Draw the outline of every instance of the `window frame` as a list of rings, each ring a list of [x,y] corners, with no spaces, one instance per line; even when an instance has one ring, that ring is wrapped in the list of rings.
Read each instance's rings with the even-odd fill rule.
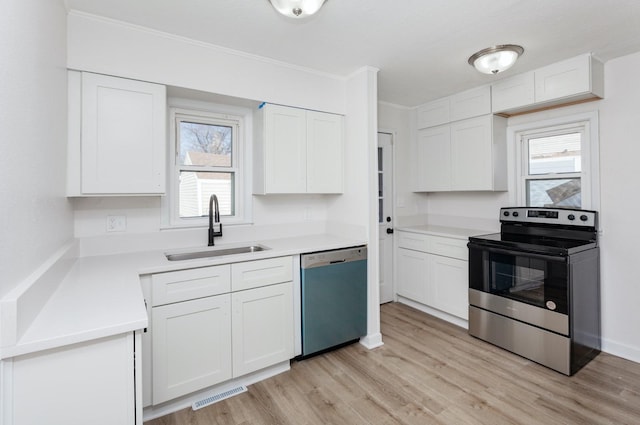
[[[547,127],[523,132],[519,133],[518,142],[520,151],[519,155],[521,162],[518,174],[520,181],[517,188],[521,189],[520,199],[521,205],[529,206],[527,184],[532,181],[579,179],[581,184],[581,205],[586,201],[583,192],[590,193],[590,182],[585,180],[583,174],[585,167],[585,158],[583,154],[583,149],[587,135],[587,125],[583,122],[551,127]],[[577,172],[534,174],[530,174],[530,150],[529,141],[533,139],[567,134],[580,133],[581,151],[580,155],[581,171]]]
[[[246,154],[245,121],[242,115],[220,113],[196,108],[176,107],[169,107],[169,121],[170,127],[169,136],[168,187],[169,191],[165,204],[165,227],[170,228],[208,227],[208,216],[180,218],[179,211],[179,185],[180,171],[200,171],[230,173],[234,173],[233,196],[235,214],[231,216],[221,216],[221,222],[225,224],[243,224],[247,222],[248,204],[246,193],[250,189],[247,184],[246,169]],[[178,164],[179,152],[179,125],[181,121],[213,125],[230,126],[235,135],[232,139],[231,167],[182,165]]]
[[[600,209],[599,154],[599,144],[598,111],[588,112],[526,123],[507,127],[508,153],[511,165],[509,169],[509,185],[510,203],[514,206],[525,206],[527,202],[527,195],[526,182],[530,180],[542,180],[555,178],[564,179],[579,177],[581,181],[581,209],[594,210]],[[582,132],[581,145],[581,173],[556,173],[527,176],[528,172],[528,148],[523,147],[525,140],[529,140],[533,134],[540,137],[571,132],[578,129]]]

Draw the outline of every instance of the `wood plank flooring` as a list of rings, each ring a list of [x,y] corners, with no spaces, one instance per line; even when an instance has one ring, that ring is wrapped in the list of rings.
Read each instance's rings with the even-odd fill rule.
[[[640,424],[640,364],[602,353],[573,377],[568,377],[469,336],[465,330],[398,303],[381,305],[381,328],[385,345],[372,351],[356,344],[313,358],[292,363],[291,371],[250,386],[248,392],[196,411],[185,409],[145,423],[151,425],[289,424],[294,425],[335,424],[461,424]]]

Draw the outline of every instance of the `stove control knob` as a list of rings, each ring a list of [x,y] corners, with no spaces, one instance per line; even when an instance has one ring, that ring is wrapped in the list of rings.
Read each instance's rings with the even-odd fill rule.
[[[575,220],[575,215],[573,214],[569,214],[567,218],[572,221]]]
[[[514,211],[512,215],[515,217],[518,217],[519,215],[520,214],[516,211]]]
[[[580,218],[580,220],[584,222],[588,220],[588,219],[587,215],[581,215]]]
[[[507,211],[504,211],[503,214],[506,218],[507,217],[511,214]]]

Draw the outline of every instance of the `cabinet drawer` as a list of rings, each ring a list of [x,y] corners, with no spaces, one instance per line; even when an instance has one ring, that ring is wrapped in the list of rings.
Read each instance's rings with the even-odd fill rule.
[[[433,254],[464,260],[468,260],[468,255],[467,240],[457,239],[435,236],[428,236],[428,252]]]
[[[231,274],[229,265],[217,266],[156,274],[152,275],[152,305],[155,306],[221,294],[230,292],[231,286]]]
[[[398,232],[398,247],[408,249],[425,252],[429,251],[428,250],[428,241],[427,243],[428,236],[421,234],[406,232]]]
[[[232,282],[232,291],[238,291],[279,283],[291,281],[293,277],[292,264],[292,257],[280,257],[276,258],[232,264],[231,268]]]

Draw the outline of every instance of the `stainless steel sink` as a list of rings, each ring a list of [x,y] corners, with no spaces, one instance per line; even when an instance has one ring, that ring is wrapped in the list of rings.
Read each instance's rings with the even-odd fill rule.
[[[257,252],[271,249],[261,245],[251,245],[249,246],[245,246],[230,248],[213,249],[200,251],[185,252],[169,254],[165,254],[169,261],[177,261],[197,259],[222,256]]]

